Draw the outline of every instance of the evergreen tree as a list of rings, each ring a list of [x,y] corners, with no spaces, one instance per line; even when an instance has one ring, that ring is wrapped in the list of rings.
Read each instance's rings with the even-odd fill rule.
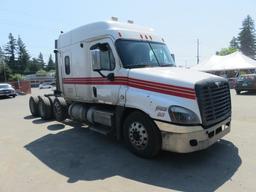
[[[11,71],[10,69],[6,64],[4,58],[4,51],[3,53],[1,46],[0,48],[0,82],[7,81],[9,76],[10,76]]]
[[[55,64],[52,58],[52,55],[50,54],[48,62],[47,69],[48,71],[53,70],[55,70]]]
[[[38,61],[39,69],[43,69],[45,67],[45,63],[43,57],[43,55],[40,51],[37,61]]]
[[[230,47],[228,48],[223,48],[219,51],[216,52],[216,55],[223,56],[225,56],[233,53],[237,51],[237,49],[235,48]]]
[[[20,74],[24,74],[26,68],[27,68],[30,58],[30,57],[27,50],[26,51],[26,47],[25,45],[20,37],[18,37],[17,44],[18,59],[17,62],[17,70]]]
[[[0,82],[4,82],[8,80],[11,75],[11,71],[9,67],[6,64],[4,60],[0,60]]]
[[[240,44],[240,50],[246,55],[254,59],[255,59],[256,51],[256,44],[255,33],[254,22],[252,18],[248,15],[244,20],[242,24],[242,27],[238,37]]]
[[[230,42],[230,48],[239,49],[239,45],[238,38],[235,37],[234,36]]]
[[[6,47],[5,47],[6,61],[10,68],[11,68],[14,72],[16,67],[15,64],[16,66],[15,57],[16,49],[17,45],[16,40],[13,36],[12,33],[10,33],[8,39],[9,37],[9,41],[7,43]]]
[[[38,71],[40,70],[40,63],[39,63],[37,58],[32,58],[32,61],[31,59],[26,70],[28,73],[34,74]]]
[[[0,60],[3,59],[4,59],[4,53],[1,47],[0,48]]]

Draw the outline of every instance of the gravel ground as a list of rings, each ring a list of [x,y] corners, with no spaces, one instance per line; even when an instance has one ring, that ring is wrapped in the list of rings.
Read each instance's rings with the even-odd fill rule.
[[[29,112],[28,103],[29,95],[0,100],[0,192],[22,192],[35,191],[39,192],[52,191],[105,191],[123,191],[132,192],[139,191],[169,191],[173,190],[184,191],[256,191],[255,179],[256,175],[256,125],[256,94],[251,94],[236,95],[232,89],[232,131],[225,138],[206,150],[190,154],[178,154],[166,152],[162,152],[157,158],[150,160],[139,158],[128,152],[124,145],[112,139],[91,131],[86,128],[71,122],[64,124],[53,121],[44,121],[38,118],[32,118]],[[49,90],[32,89],[34,95],[48,92]]]

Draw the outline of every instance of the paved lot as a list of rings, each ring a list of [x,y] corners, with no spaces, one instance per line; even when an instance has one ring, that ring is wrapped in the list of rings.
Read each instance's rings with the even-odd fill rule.
[[[158,157],[152,160],[141,159],[129,153],[123,145],[109,138],[93,132],[76,124],[69,123],[65,125],[54,121],[43,121],[38,118],[32,118],[29,113],[28,104],[29,95],[25,96],[19,96],[14,99],[0,99],[0,192],[57,191],[118,191],[133,191],[167,191],[171,190],[188,191],[256,191],[256,138],[256,95],[246,95],[236,96],[232,90],[233,117],[232,126],[232,132],[222,140],[207,150],[186,155],[164,152]],[[41,91],[34,89],[32,94],[43,94],[45,90]]]

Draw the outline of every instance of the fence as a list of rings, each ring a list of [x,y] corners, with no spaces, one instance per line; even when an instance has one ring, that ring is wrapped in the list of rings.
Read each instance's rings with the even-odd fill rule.
[[[23,80],[21,81],[13,81],[9,82],[15,89],[17,92],[21,92],[26,94],[30,94],[31,92],[31,85],[30,81]]]

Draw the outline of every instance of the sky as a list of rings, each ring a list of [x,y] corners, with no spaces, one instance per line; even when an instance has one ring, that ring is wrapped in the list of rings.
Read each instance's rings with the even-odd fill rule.
[[[229,43],[233,36],[237,36],[241,27],[243,19],[249,14],[256,21],[256,0],[216,0],[212,1],[202,0],[187,1],[183,0],[146,0],[110,0],[104,1],[94,0],[74,0],[70,1],[56,0],[14,0],[8,1],[4,0],[0,0],[0,46],[4,46],[8,40],[8,35],[10,32],[16,37],[20,36],[26,45],[29,52],[32,57],[37,57],[42,51],[46,63],[50,54],[53,53],[54,45],[54,40],[58,38],[60,31],[68,31],[72,29],[92,22],[109,20],[113,16],[118,17],[121,22],[132,20],[137,24],[154,28],[156,33],[163,37],[171,52],[175,54],[176,64],[182,66],[190,66],[196,64],[196,40],[199,39],[200,43],[200,60],[202,61],[208,58],[223,47],[228,47]]]

